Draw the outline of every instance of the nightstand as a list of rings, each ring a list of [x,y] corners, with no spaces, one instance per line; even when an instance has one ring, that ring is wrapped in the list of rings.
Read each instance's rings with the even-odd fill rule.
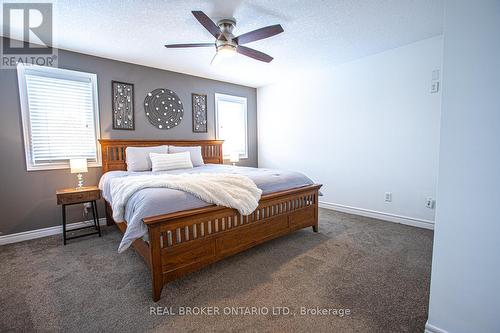
[[[101,237],[101,233],[98,216],[96,200],[100,199],[100,189],[96,186],[87,186],[80,188],[70,188],[58,190],[56,192],[57,200],[57,204],[62,206],[63,230],[63,244],[66,245],[67,240],[97,234]],[[68,231],[70,231],[93,228],[97,231],[70,237],[66,237],[66,206],[84,203],[88,202],[91,202],[94,225],[76,228]]]

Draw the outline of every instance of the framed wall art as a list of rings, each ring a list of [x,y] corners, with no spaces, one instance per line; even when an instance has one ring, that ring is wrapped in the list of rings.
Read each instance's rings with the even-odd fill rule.
[[[180,124],[183,118],[184,111],[182,102],[174,91],[164,88],[158,88],[148,93],[144,101],[144,105],[146,116],[152,125],[160,129],[170,129]]]
[[[194,133],[207,133],[207,95],[203,94],[198,94],[192,93],[192,108],[193,130]]]
[[[113,129],[122,130],[135,130],[134,103],[134,85],[130,83],[119,82],[117,81],[112,81],[112,113]]]

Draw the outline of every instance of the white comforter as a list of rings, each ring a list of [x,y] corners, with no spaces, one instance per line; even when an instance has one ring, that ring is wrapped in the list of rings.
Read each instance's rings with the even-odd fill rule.
[[[124,220],[125,207],[128,201],[133,194],[142,189],[149,188],[168,188],[187,192],[208,203],[237,209],[241,215],[249,215],[257,208],[262,192],[250,178],[239,174],[219,173],[177,174],[144,175],[111,179],[111,191],[113,215],[113,219],[118,222]]]

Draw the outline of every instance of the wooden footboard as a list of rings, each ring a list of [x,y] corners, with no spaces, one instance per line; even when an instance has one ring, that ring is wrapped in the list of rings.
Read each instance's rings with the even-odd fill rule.
[[[144,223],[148,226],[149,234],[149,244],[141,240],[136,240],[132,246],[143,256],[151,270],[153,300],[158,302],[164,284],[227,257],[269,240],[305,227],[313,227],[314,232],[318,230],[318,192],[321,185],[311,185],[303,187],[274,193],[262,196],[257,209],[251,215],[243,216],[233,209],[217,206],[212,206],[145,218]],[[108,204],[107,209],[108,220],[112,218],[111,209]],[[118,224],[122,231],[126,229],[126,224]]]

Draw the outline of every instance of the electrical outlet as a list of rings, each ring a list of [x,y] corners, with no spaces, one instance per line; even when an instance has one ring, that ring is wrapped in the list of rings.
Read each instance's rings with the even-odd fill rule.
[[[92,208],[92,204],[89,202],[85,203],[84,204],[84,216],[88,216],[89,210],[93,209]]]
[[[385,202],[392,202],[392,192],[385,192]]]
[[[435,205],[435,200],[431,197],[427,197],[426,200],[425,206],[430,209],[433,209]]]

